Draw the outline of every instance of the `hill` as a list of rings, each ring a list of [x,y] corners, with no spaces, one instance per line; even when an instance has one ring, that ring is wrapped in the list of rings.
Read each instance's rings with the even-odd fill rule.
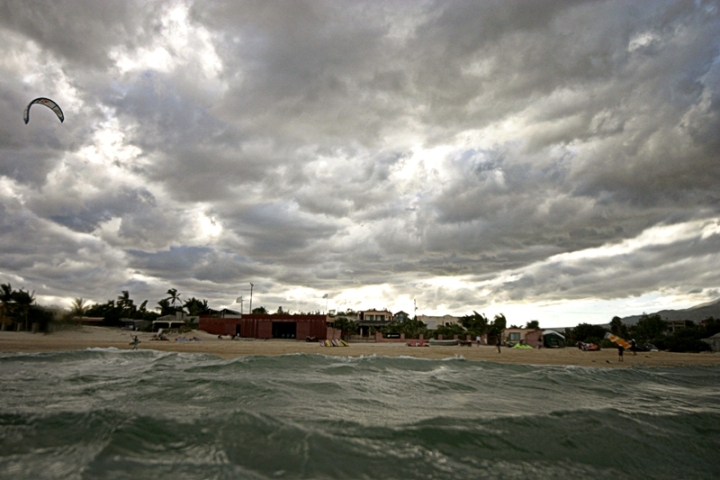
[[[687,309],[679,310],[663,310],[652,313],[646,313],[649,315],[658,314],[663,320],[670,321],[690,320],[697,323],[710,317],[720,319],[720,299],[711,302],[702,304]],[[620,319],[624,324],[629,326],[637,324],[642,315],[634,315]]]

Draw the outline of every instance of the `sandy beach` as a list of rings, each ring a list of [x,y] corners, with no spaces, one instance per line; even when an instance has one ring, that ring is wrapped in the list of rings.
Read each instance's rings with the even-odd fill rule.
[[[698,353],[640,352],[635,356],[625,351],[624,362],[618,362],[617,349],[607,349],[597,352],[584,352],[574,348],[533,350],[502,348],[501,354],[492,346],[446,346],[410,347],[403,343],[374,343],[352,344],[348,347],[324,347],[316,343],[292,340],[219,339],[215,336],[201,331],[193,331],[185,334],[170,334],[167,341],[153,341],[151,333],[137,332],[140,342],[138,349],[148,349],[186,353],[199,353],[215,355],[226,359],[243,356],[256,355],[272,356],[299,353],[354,357],[377,355],[394,357],[403,356],[432,359],[441,359],[459,356],[469,360],[481,360],[501,363],[576,366],[611,368],[625,368],[637,366],[672,367],[683,366],[720,365],[720,353]],[[0,332],[0,352],[20,352],[29,353],[106,348],[130,349],[131,332],[120,328],[85,327],[46,334],[35,334],[24,332]],[[198,337],[200,342],[177,342],[178,337]]]

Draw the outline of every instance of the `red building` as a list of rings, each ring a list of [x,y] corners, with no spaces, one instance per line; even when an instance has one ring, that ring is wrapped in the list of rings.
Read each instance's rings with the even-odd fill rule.
[[[237,317],[218,317],[200,315],[199,329],[212,334],[223,335],[237,335],[241,337],[262,339],[281,338],[300,339],[304,340],[308,337],[314,337],[319,340],[328,338],[327,315],[322,315],[245,314]]]

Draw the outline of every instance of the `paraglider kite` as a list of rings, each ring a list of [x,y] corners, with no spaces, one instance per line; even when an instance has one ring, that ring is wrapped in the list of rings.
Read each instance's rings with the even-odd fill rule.
[[[29,120],[29,115],[30,107],[35,104],[40,104],[45,106],[51,109],[57,116],[62,123],[64,120],[64,115],[60,107],[52,100],[44,97],[40,97],[31,101],[28,105],[24,110],[23,116],[25,124],[28,124]]]

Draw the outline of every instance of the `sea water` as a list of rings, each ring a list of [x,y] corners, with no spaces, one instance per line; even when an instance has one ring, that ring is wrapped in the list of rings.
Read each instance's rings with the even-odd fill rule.
[[[720,367],[603,369],[572,367],[507,365],[454,358],[435,360],[384,357],[346,358],[318,355],[255,356],[226,360],[207,355],[105,349],[57,353],[27,354],[0,354],[0,479],[432,479],[599,478],[720,479]]]

